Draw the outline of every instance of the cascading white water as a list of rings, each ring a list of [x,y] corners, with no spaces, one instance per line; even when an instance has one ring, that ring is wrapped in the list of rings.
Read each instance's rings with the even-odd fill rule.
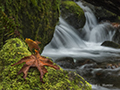
[[[100,71],[106,72],[107,73],[106,75],[111,74],[109,73],[114,73],[114,71],[119,72],[120,69],[120,68],[114,69],[110,69],[94,68],[90,67],[93,66],[98,63],[95,63],[98,62],[103,62],[101,63],[108,62],[115,62],[118,60],[114,57],[120,58],[120,49],[116,49],[107,47],[101,46],[101,43],[107,40],[111,41],[114,34],[114,28],[109,24],[111,23],[104,22],[100,24],[98,24],[94,14],[92,12],[88,7],[83,6],[81,2],[77,2],[78,5],[84,10],[86,19],[86,23],[82,30],[82,31],[77,30],[64,21],[64,18],[63,20],[61,16],[59,19],[59,24],[57,25],[56,26],[53,38],[49,44],[45,47],[42,53],[43,56],[47,56],[51,58],[54,62],[57,58],[66,57],[70,57],[74,58],[74,61],[79,60],[90,59],[92,59],[93,60],[97,62],[90,64],[86,64],[78,67],[74,70],[81,72],[79,73],[82,75],[91,73],[94,78],[96,74],[96,73]],[[112,90],[102,86],[99,86],[93,85],[97,83],[93,83],[92,88],[94,90]],[[117,74],[119,77],[119,73]],[[113,89],[116,90],[118,89]],[[86,68],[87,67],[89,68]],[[109,76],[108,77],[109,79]],[[91,80],[91,77],[90,78]]]
[[[104,24],[100,24],[96,26],[91,30],[89,40],[91,42],[97,42],[95,43],[99,42],[108,41],[106,40],[111,41],[112,41],[112,38],[115,32],[116,31],[112,29],[115,29],[110,25],[112,24],[106,23],[102,23]]]
[[[53,38],[49,45],[50,46],[52,47],[53,44],[54,47],[52,48],[58,48],[56,49],[61,48],[75,48],[73,47],[77,48],[81,48],[85,46],[84,42],[82,41],[79,35],[79,32],[69,25],[60,17],[59,20],[59,25],[56,26],[55,31],[54,37],[56,38]]]
[[[85,14],[86,20],[85,26],[83,27],[82,32],[84,36],[82,37],[86,40],[89,40],[90,35],[91,31],[97,24],[97,20],[94,14],[90,8],[86,6],[83,6],[81,2],[76,2],[83,10]]]
[[[82,30],[83,34],[85,33],[84,37],[83,35],[83,39],[84,39],[91,42],[102,42],[106,40],[110,40],[111,42],[112,38],[113,34],[114,34],[113,29],[114,29],[111,25],[111,24],[106,22],[101,24],[99,24],[98,25],[97,20],[94,14],[90,8],[86,6],[83,6],[81,2],[77,2],[77,3],[83,10],[85,14],[86,20],[86,21],[85,25]]]
[[[49,44],[45,47],[42,53],[42,55],[48,56],[54,60],[61,57],[73,57],[74,59],[81,58],[91,58],[95,60],[97,62],[102,62],[106,60],[108,60],[104,58],[109,57],[114,57],[119,56],[120,51],[119,49],[115,49],[101,46],[100,45],[103,41],[107,40],[111,40],[112,37],[114,33],[112,29],[112,27],[109,23],[105,23],[97,24],[97,21],[94,15],[91,10],[87,7],[85,7],[79,2],[76,3],[85,11],[86,21],[86,23],[82,31],[84,32],[82,33],[80,33],[79,30],[76,30],[62,19],[62,17],[59,18],[59,25],[56,26],[55,31],[53,38]],[[84,36],[81,35],[81,34],[85,33],[84,34]],[[81,36],[83,37],[81,38],[80,36]]]

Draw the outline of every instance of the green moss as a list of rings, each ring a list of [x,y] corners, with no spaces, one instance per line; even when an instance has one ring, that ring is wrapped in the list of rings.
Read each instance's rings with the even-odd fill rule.
[[[5,45],[4,45],[0,51],[1,58],[0,56],[1,61],[0,59],[0,61],[3,63],[0,63],[0,66],[6,66],[11,64],[17,61],[15,60],[18,59],[26,55],[23,54],[26,53],[27,55],[31,55],[31,53],[29,51],[27,46],[26,45],[21,39],[17,38],[12,38],[8,40],[7,40]],[[7,60],[8,59],[10,60]]]
[[[120,21],[120,16],[118,16],[118,20]]]
[[[4,12],[4,8],[2,7],[0,7],[0,38],[1,36],[0,41],[0,50],[1,48],[5,43],[6,40],[8,39],[16,36],[14,33],[15,29],[17,32],[19,25],[18,23],[17,25],[13,17],[12,16],[8,17]]]
[[[112,12],[107,10],[106,12],[113,16],[116,16],[116,14]]]
[[[79,7],[81,6],[78,6],[75,2],[71,1],[64,1],[62,2],[62,6],[64,6],[67,10],[65,11],[76,14],[78,17],[82,16],[82,14],[84,14],[83,10]]]
[[[17,38],[13,38],[13,39],[8,40],[0,52],[0,54],[4,55],[1,58],[0,56],[0,61],[3,61],[0,63],[0,67],[2,64],[2,69],[0,76],[0,90],[91,90],[91,85],[80,76],[74,72],[66,71],[60,68],[60,70],[56,70],[50,67],[46,67],[48,71],[43,78],[43,80],[45,83],[46,84],[41,83],[39,78],[40,74],[38,70],[35,68],[30,68],[29,72],[28,70],[28,74],[25,81],[22,77],[24,75],[22,74],[21,74],[17,76],[18,71],[21,69],[24,63],[19,65],[14,66],[10,66],[14,63],[15,63],[25,56],[31,55],[32,54],[28,51],[28,47],[27,47],[24,42]],[[20,54],[17,54],[17,52],[20,52]],[[14,48],[9,48],[12,47]],[[14,57],[15,56],[17,57]]]
[[[59,9],[60,4],[60,0],[4,0],[0,1],[2,7],[3,5],[5,12],[8,16],[8,17],[10,16],[14,17],[16,23],[19,24],[20,24],[19,30],[25,39],[26,38],[30,38],[34,40],[37,40],[42,42],[41,46],[40,44],[41,50],[42,50],[44,46],[48,44],[51,40],[53,36],[54,30],[60,14]]]
[[[83,9],[78,5],[74,2],[72,1],[62,1],[61,6],[61,15],[67,22],[68,23],[73,26],[73,27],[77,29],[82,28],[85,24],[86,19],[84,13]],[[75,22],[77,23],[74,23]]]

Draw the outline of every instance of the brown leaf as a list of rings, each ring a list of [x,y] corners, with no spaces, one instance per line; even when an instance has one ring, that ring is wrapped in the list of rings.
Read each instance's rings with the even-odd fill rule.
[[[27,73],[30,67],[37,67],[38,71],[39,69],[40,75],[40,81],[44,83],[42,79],[44,75],[44,74],[48,72],[46,68],[43,66],[48,66],[52,67],[57,70],[60,69],[57,65],[53,65],[53,62],[49,59],[44,57],[39,54],[39,51],[35,50],[35,54],[33,54],[30,56],[25,57],[21,59],[21,60],[16,63],[12,65],[10,66],[12,66],[23,63],[24,62],[26,63],[24,65],[18,73],[18,75],[23,72],[24,73],[23,78],[25,79],[27,75]]]
[[[34,41],[28,38],[26,38],[25,41],[28,45],[28,46],[32,52],[32,49],[36,49],[40,51],[40,49],[38,45],[38,44],[42,43],[38,41]]]

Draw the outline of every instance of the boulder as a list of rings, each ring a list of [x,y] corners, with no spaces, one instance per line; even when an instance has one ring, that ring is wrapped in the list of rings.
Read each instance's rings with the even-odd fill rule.
[[[14,38],[7,40],[5,45],[3,47],[0,52],[1,57],[0,58],[0,65],[2,69],[1,71],[0,69],[0,90],[18,90],[68,90],[72,89],[77,90],[92,90],[91,87],[92,86],[79,75],[74,72],[68,71],[66,71],[61,68],[59,69],[61,70],[55,70],[55,69],[50,67],[46,67],[46,68],[48,72],[44,75],[43,80],[45,83],[40,82],[40,75],[39,71],[35,68],[30,68],[27,75],[26,80],[23,79],[23,74],[17,75],[18,72],[22,67],[24,63],[14,66],[10,66],[13,64],[17,62],[22,58],[26,56],[27,56],[31,55],[30,50],[29,52],[28,48],[23,41],[17,38]]]
[[[105,41],[100,45],[103,46],[114,48],[120,48],[120,45],[114,42],[110,41]]]
[[[73,1],[62,1],[61,6],[61,15],[63,18],[64,19],[68,22],[66,23],[68,23],[74,27],[76,29],[82,28],[85,24],[86,19],[84,14],[84,10],[83,12],[82,7],[81,9],[79,5],[78,5]]]
[[[45,1],[39,0],[19,0],[21,1],[14,0],[9,1],[7,0],[2,1],[4,0],[0,1],[0,8],[2,8],[2,10],[6,15],[6,16],[5,20],[7,17],[10,18],[14,19],[14,22],[12,22],[9,24],[8,25],[7,23],[9,23],[9,20],[6,23],[7,27],[8,28],[12,29],[9,31],[9,29],[1,30],[1,27],[0,30],[0,37],[1,35],[3,39],[0,42],[8,39],[8,38],[4,36],[9,33],[10,35],[13,34],[8,32],[13,32],[14,30],[18,30],[23,37],[26,38],[32,38],[30,39],[40,41],[43,43],[39,46],[41,47],[41,51],[43,50],[44,46],[48,44],[51,40],[52,39],[55,28],[56,25],[59,20],[60,10],[60,0],[43,0]],[[5,24],[2,25],[2,27],[6,27]],[[4,22],[2,19],[2,23],[4,23]],[[11,24],[13,25],[11,27]]]
[[[24,56],[28,56],[32,54],[31,53],[28,49],[28,48],[25,43],[25,41],[24,43],[21,39],[17,38],[12,38],[10,39],[5,41],[6,43],[2,48],[0,51],[0,62],[1,70],[0,71],[2,71],[4,67],[9,65],[10,67],[10,63],[12,65],[13,64],[17,61],[24,57]]]

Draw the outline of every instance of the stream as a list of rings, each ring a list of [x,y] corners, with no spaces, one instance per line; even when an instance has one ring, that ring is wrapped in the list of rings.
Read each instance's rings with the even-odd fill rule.
[[[68,57],[73,58],[74,62],[76,66],[73,68],[64,68],[63,66],[63,69],[68,70],[75,71],[83,77],[90,83],[92,84],[92,89],[95,90],[120,90],[119,82],[120,80],[120,67],[116,67],[115,65],[119,63],[120,63],[120,49],[116,49],[108,47],[102,46],[100,45],[105,41],[112,41],[112,38],[115,33],[115,31],[111,24],[107,22],[98,23],[96,18],[92,11],[91,11],[89,7],[85,6],[83,6],[81,2],[76,2],[85,12],[86,21],[85,25],[82,29],[78,30],[77,30],[71,26],[61,17],[59,17],[59,23],[60,24],[56,25],[54,35],[51,41],[48,45],[46,45],[42,53],[43,56],[51,57],[54,62],[60,58]],[[88,63],[83,64],[81,65],[77,63],[84,63],[87,59],[89,63]]]

